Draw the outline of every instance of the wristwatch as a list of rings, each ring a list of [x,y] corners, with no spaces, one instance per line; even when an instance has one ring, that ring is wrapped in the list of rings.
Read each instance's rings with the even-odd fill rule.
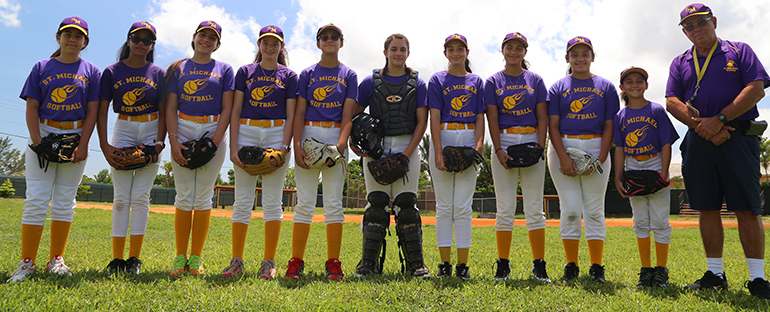
[[[283,144],[281,147],[286,149],[288,153],[289,152],[291,151],[291,146],[286,144]]]
[[[722,114],[723,113],[718,113],[716,116],[718,120],[725,124],[726,124],[728,120],[727,119],[726,115]]]

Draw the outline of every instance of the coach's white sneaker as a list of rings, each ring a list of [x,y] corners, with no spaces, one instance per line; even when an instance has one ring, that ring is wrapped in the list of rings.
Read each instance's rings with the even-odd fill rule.
[[[31,259],[28,258],[21,260],[16,270],[12,273],[11,277],[7,281],[7,283],[24,281],[27,276],[35,272],[36,268],[35,264],[31,263]]]
[[[47,264],[47,270],[49,273],[63,275],[72,276],[72,272],[70,268],[66,266],[63,259],[61,255],[56,255],[52,261]]]

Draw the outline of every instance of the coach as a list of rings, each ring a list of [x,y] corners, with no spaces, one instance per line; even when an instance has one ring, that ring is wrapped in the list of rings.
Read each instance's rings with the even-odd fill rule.
[[[689,127],[681,146],[683,161],[682,172],[692,208],[700,211],[699,225],[706,255],[708,268],[702,278],[687,286],[692,289],[727,288],[728,282],[723,267],[723,251],[724,235],[720,212],[722,201],[726,200],[727,208],[735,212],[739,225],[739,235],[749,269],[750,279],[747,286],[751,294],[761,299],[770,299],[770,284],[765,280],[764,269],[765,237],[761,219],[762,208],[760,204],[759,137],[764,129],[753,120],[759,115],[756,104],[764,95],[764,88],[770,87],[770,78],[754,52],[747,44],[719,39],[716,34],[717,20],[708,6],[696,3],[687,6],[680,14],[680,24],[685,35],[693,43],[693,47],[675,58],[672,62],[666,91],[667,109],[674,117]]]

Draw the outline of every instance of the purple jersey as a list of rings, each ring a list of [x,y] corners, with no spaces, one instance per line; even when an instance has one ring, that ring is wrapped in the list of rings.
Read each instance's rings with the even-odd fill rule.
[[[299,77],[298,95],[301,96],[307,100],[307,109],[305,119],[311,121],[330,121],[341,122],[344,102],[348,98],[356,100],[358,91],[358,83],[357,74],[351,69],[341,63],[337,67],[329,68],[314,64],[302,71]]]
[[[40,102],[38,116],[42,118],[58,121],[70,121],[85,120],[87,103],[99,100],[99,93],[100,69],[95,65],[83,59],[67,64],[60,62],[54,58],[49,58],[37,62],[33,67],[27,79],[20,95],[21,99],[25,100],[29,97]]]
[[[174,73],[167,73],[171,76],[169,80],[168,91],[178,94],[178,110],[183,113],[194,116],[215,115],[219,115],[222,108],[222,93],[226,91],[234,90],[234,74],[232,68],[229,64],[214,60],[206,64],[197,64],[190,59],[186,59],[180,65],[179,70]]]
[[[711,117],[721,112],[723,108],[730,104],[749,83],[758,80],[762,80],[765,88],[770,87],[770,78],[753,50],[746,43],[720,40],[720,46],[715,50],[705,73],[700,83],[700,88],[693,106],[699,110],[701,117]],[[697,77],[692,52],[693,47],[684,53],[678,56],[672,61],[665,96],[670,97],[676,97],[683,101],[688,101],[695,91]],[[746,112],[734,120],[738,121],[749,120],[759,116],[757,107],[754,106]],[[707,57],[698,55],[699,65],[703,67]]]
[[[622,147],[625,155],[634,156],[655,154],[661,152],[662,146],[676,141],[679,137],[670,120],[664,107],[658,103],[650,102],[642,108],[632,109],[626,106],[617,113],[614,118],[614,142],[617,147]]]
[[[476,119],[476,115],[483,113],[486,109],[483,99],[483,87],[484,83],[482,79],[479,75],[471,73],[464,77],[460,77],[449,74],[447,71],[443,70],[434,74],[429,80],[428,93],[428,107],[441,110],[441,122],[474,123]]]
[[[612,120],[619,109],[619,98],[615,87],[610,81],[595,74],[591,79],[579,79],[568,76],[561,79],[551,86],[548,96],[548,115],[558,115],[560,119],[559,128],[560,133],[573,135],[582,134],[599,134],[603,133],[604,121]]]
[[[235,88],[245,94],[240,118],[259,119],[286,119],[286,100],[296,98],[298,82],[298,78],[296,73],[283,65],[279,64],[275,70],[264,70],[256,63],[252,63],[241,67],[236,74],[235,79]]]
[[[358,88],[358,104],[365,108],[369,106],[373,93],[373,76],[369,75],[363,79]],[[416,98],[416,107],[419,108],[427,105],[427,88],[425,82],[418,75],[416,87],[417,91]],[[407,79],[407,74],[399,76],[391,76],[386,74],[382,76],[384,81],[394,84],[399,84],[403,82]]]
[[[547,101],[547,91],[542,79],[538,74],[525,70],[522,75],[516,76],[510,76],[501,71],[494,74],[488,78],[484,87],[484,100],[487,105],[493,105],[497,107],[499,126],[500,129],[505,129],[516,126],[528,126],[537,127],[538,124],[535,111],[536,105]]]
[[[165,71],[160,67],[152,63],[150,63],[140,68],[133,68],[126,65],[122,60],[107,67],[102,74],[100,98],[107,101],[112,101],[114,113],[136,116],[150,113],[157,112],[163,95],[165,76]]]

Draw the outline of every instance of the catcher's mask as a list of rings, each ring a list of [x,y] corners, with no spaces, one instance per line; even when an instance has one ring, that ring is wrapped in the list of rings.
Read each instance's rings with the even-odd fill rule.
[[[362,112],[353,117],[352,121],[351,144],[375,160],[380,158],[383,154],[384,130],[379,124],[379,120],[366,113]]]

